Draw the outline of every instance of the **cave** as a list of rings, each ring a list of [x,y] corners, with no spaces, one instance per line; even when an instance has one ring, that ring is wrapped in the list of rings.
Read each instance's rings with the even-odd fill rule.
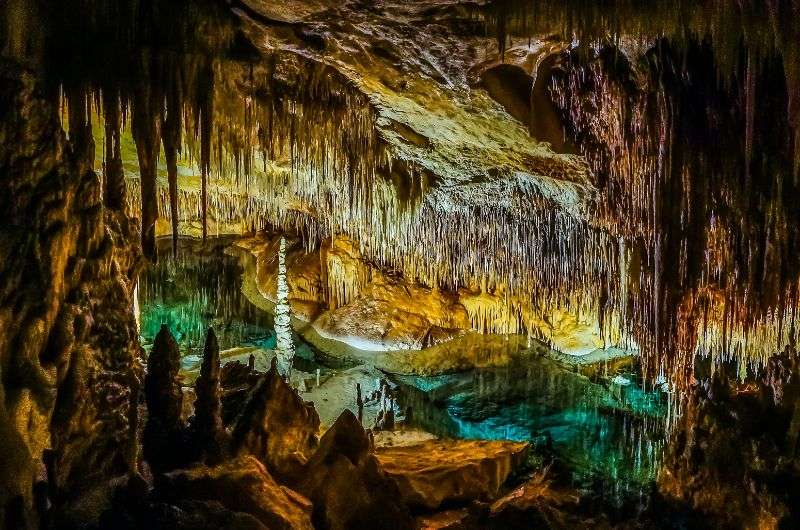
[[[800,2],[796,0],[561,0],[5,0],[0,9],[0,528],[7,529],[640,529],[800,529],[800,363],[796,342],[800,294]]]

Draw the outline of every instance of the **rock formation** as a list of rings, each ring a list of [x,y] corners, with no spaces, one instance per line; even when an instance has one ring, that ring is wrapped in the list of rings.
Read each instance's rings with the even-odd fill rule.
[[[120,210],[104,206],[101,181],[86,156],[94,145],[84,135],[85,145],[71,145],[59,125],[57,111],[33,73],[3,58],[0,65],[0,296],[0,524],[9,528],[36,528],[48,504],[55,509],[80,495],[83,490],[113,474],[136,470],[136,407],[141,366],[131,295],[141,263],[136,230]]]
[[[291,374],[295,350],[291,324],[291,309],[288,302],[289,288],[286,279],[286,243],[285,238],[281,237],[278,258],[277,282],[275,316],[276,350],[276,354],[278,361],[278,370],[281,375],[288,380]]]
[[[159,473],[180,467],[189,460],[185,426],[181,419],[183,395],[178,378],[180,366],[180,352],[177,343],[166,325],[162,325],[161,329],[157,335],[148,359],[144,387],[144,393],[148,414],[142,440],[144,455],[154,473]]]
[[[430,440],[416,445],[378,448],[375,454],[384,472],[397,483],[403,499],[409,506],[434,510],[446,503],[468,502],[472,500],[488,501],[496,499],[501,486],[505,483],[511,472],[519,467],[526,458],[528,445],[524,443],[507,442]]]
[[[234,454],[251,454],[260,460],[275,477],[283,481],[294,481],[299,479],[306,464],[317,446],[317,437],[320,421],[313,405],[305,403],[278,372],[275,360],[271,368],[266,374],[261,376],[258,382],[249,393],[246,404],[236,419],[232,429],[231,447]]]
[[[218,461],[221,457],[226,444],[226,434],[222,419],[219,346],[213,329],[209,328],[205,344],[200,374],[195,383],[194,417],[191,421],[192,442],[200,452],[204,456],[212,463]]]
[[[371,452],[369,439],[365,431],[351,411],[346,409],[320,440],[319,446],[303,471],[303,478],[297,489],[309,498],[314,505],[312,520],[316,528],[323,528],[333,530],[381,528],[413,529],[413,523],[395,482],[382,471],[379,462]]]
[[[156,496],[166,502],[191,500],[207,502],[219,502],[228,510],[235,513],[245,513],[253,516],[267,528],[279,530],[311,530],[311,503],[299,494],[277,483],[271,476],[262,463],[252,456],[243,456],[214,467],[201,466],[167,473],[157,483]]]
[[[664,462],[658,481],[659,490],[665,497],[683,502],[723,526],[747,528],[787,528],[796,526],[800,518],[797,508],[800,497],[800,492],[795,485],[800,478],[795,466],[797,433],[800,429],[797,386],[780,404],[775,404],[771,395],[760,397],[758,393],[725,380],[718,373],[711,382],[706,381],[694,387],[670,442],[665,451]]]

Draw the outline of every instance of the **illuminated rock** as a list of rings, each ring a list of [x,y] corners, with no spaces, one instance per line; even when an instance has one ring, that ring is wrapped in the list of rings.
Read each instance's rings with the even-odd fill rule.
[[[440,507],[443,503],[466,502],[476,499],[487,501],[496,498],[499,490],[511,473],[524,462],[528,448],[528,443],[493,441],[441,440],[431,440],[416,444],[396,447],[379,447],[375,454],[386,474],[397,483],[404,501],[411,506],[434,510]]]
[[[311,515],[312,505],[308,499],[276,482],[262,463],[252,456],[244,456],[214,467],[197,466],[186,470],[179,470],[168,473],[157,481],[155,495],[161,502],[194,501],[219,502],[231,512],[250,514],[270,529],[297,530],[312,530]]]
[[[382,471],[379,462],[371,452],[369,438],[353,413],[346,409],[321,439],[319,447],[309,461],[304,471],[304,477],[297,489],[309,498],[314,506],[312,519],[316,527],[327,528],[331,530],[344,530],[352,528],[382,528],[411,529],[414,525],[407,508],[403,503],[396,484]]]
[[[278,361],[278,370],[281,375],[288,380],[291,376],[293,359],[295,354],[295,348],[292,334],[291,319],[291,309],[288,302],[289,290],[286,278],[286,245],[285,238],[281,237],[278,258],[277,284],[275,313],[276,353]]]
[[[274,362],[272,368],[264,375],[259,380],[249,393],[246,404],[237,417],[231,431],[231,446],[234,454],[249,454],[254,456],[266,465],[267,469],[280,480],[298,480],[308,460],[317,447],[317,437],[320,421],[313,405],[304,402],[278,372]]]

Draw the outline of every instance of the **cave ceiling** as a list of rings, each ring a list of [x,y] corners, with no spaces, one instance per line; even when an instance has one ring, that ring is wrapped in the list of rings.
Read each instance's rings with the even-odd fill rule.
[[[8,50],[45,74],[53,101],[63,102],[63,121],[77,149],[91,151],[104,172],[106,197],[125,202],[142,223],[143,250],[154,259],[156,233],[178,232],[178,222],[196,222],[205,237],[209,222],[248,230],[267,225],[298,233],[309,242],[344,233],[356,241],[367,258],[433,287],[475,286],[503,294],[521,315],[532,305],[540,314],[555,306],[590,315],[617,338],[628,336],[651,358],[650,375],[667,372],[685,380],[689,357],[698,351],[760,362],[793,339],[798,277],[796,225],[800,216],[791,198],[797,192],[800,143],[797,2],[694,2],[613,2],[604,7],[588,1],[401,1],[356,2],[310,1],[85,2],[77,9],[55,2],[38,2],[36,10],[19,10],[14,0],[5,11]],[[127,180],[126,198],[117,182]]]

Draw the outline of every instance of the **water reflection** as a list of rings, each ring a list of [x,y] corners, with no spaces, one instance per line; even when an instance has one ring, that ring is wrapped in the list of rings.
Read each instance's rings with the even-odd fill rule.
[[[662,394],[642,392],[633,374],[619,375],[613,379],[594,382],[544,357],[516,359],[505,367],[480,369],[467,373],[424,378],[404,376],[395,378],[401,385],[401,406],[412,408],[412,423],[441,436],[475,439],[504,439],[530,441],[541,451],[552,451],[571,471],[576,487],[590,489],[611,500],[620,501],[625,498],[646,494],[656,477],[664,442],[666,404]]]
[[[180,238],[176,259],[168,257],[170,240],[161,238],[158,242],[164,257],[144,271],[139,277],[140,338],[147,349],[162,325],[166,324],[178,342],[183,356],[183,367],[187,369],[196,366],[200,358],[207,328],[214,327],[221,350],[239,347],[255,347],[272,351],[276,345],[273,316],[252,304],[241,291],[241,279],[243,267],[238,257],[225,252],[233,239],[225,238],[208,239],[205,245],[199,240]],[[312,372],[334,366],[319,352],[296,335],[293,336],[297,350],[293,367],[301,371]]]

